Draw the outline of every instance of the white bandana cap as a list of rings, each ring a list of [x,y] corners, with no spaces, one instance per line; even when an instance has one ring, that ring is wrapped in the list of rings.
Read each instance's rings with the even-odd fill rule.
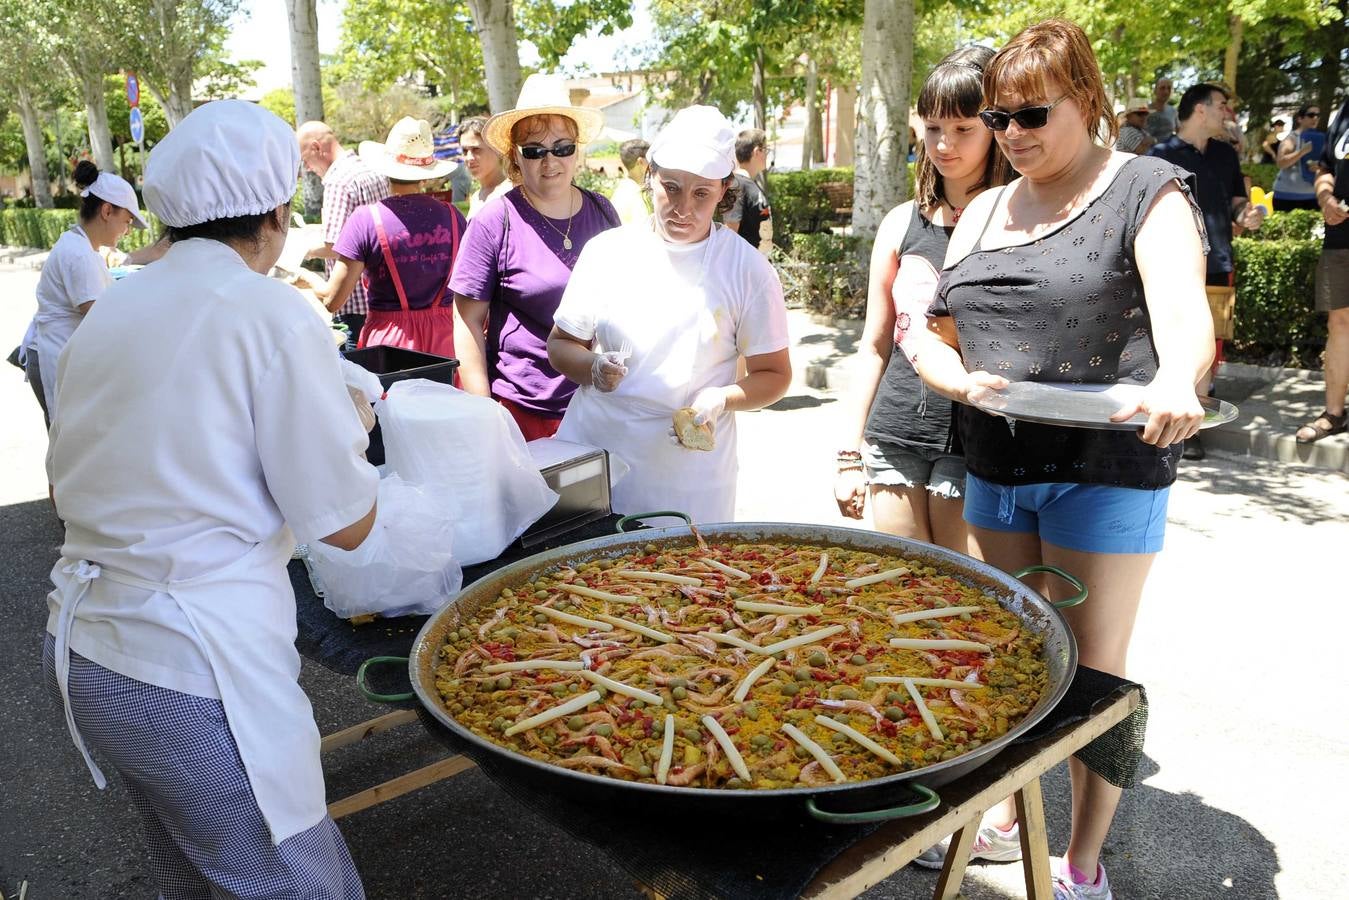
[[[168,226],[181,228],[216,220],[270,212],[290,200],[296,191],[300,164],[299,149],[294,130],[276,115],[253,103],[233,99],[208,102],[192,112],[151,150],[145,169],[144,196],[148,208]]]
[[[720,111],[711,106],[695,105],[679,110],[668,124],[659,132],[648,151],[647,157],[661,168],[685,171],[709,179],[721,179],[731,174],[735,161],[735,132],[730,123]]]
[[[147,224],[140,214],[138,201],[133,188],[126,180],[111,172],[100,172],[93,184],[81,192],[80,197],[92,195],[115,206],[126,210],[131,213],[135,227],[145,229]]]

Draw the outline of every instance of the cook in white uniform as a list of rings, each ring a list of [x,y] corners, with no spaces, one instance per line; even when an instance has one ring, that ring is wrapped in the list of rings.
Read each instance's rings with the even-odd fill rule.
[[[785,310],[780,282],[770,262],[733,232],[712,222],[715,211],[733,201],[734,131],[725,117],[712,107],[696,106],[679,111],[647,152],[654,213],[649,221],[622,226],[593,238],[582,253],[569,282],[547,343],[553,367],[580,385],[557,432],[557,438],[603,447],[633,468],[614,488],[613,507],[624,514],[674,508],[690,515],[696,523],[733,520],[738,472],[734,411],[756,409],[775,402],[786,392],[791,378]],[[714,425],[715,450],[691,450],[671,439],[673,413],[684,406],[696,409],[699,421]],[[745,356],[747,375],[736,381],[737,357]]]
[[[378,474],[359,457],[368,443],[345,387],[330,332],[294,288],[265,276],[283,248],[300,160],[292,129],[280,119],[250,102],[210,102],[191,113],[150,153],[145,178],[146,203],[167,226],[172,245],[161,261],[108,289],[72,337],[55,371],[62,403],[51,427],[48,472],[67,537],[52,576],[46,659],[63,699],[70,733],[100,787],[105,781],[89,751],[118,771],[144,819],[151,870],[164,897],[363,897],[346,845],[326,812],[318,733],[307,698],[298,685],[295,602],[285,567],[298,538],[354,549],[374,524]]]
[[[107,265],[98,250],[115,246],[133,224],[142,229],[147,226],[137,211],[138,204],[132,185],[111,172],[100,172],[92,162],[82,160],[73,172],[82,196],[77,222],[57,240],[43,265],[36,293],[38,309],[21,344],[21,359],[49,426],[56,413],[56,367],[59,354],[90,307],[113,281]]]

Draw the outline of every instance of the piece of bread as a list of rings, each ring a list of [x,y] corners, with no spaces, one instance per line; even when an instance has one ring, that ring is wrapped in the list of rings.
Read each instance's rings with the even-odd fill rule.
[[[675,433],[679,442],[690,449],[706,451],[714,450],[715,444],[714,434],[710,423],[695,424],[696,411],[689,406],[676,411],[673,416]]]

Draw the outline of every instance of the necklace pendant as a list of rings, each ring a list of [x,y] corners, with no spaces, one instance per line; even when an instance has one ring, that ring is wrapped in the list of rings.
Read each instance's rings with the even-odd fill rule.
[[[571,250],[573,245],[569,237],[564,237],[563,240],[562,245],[565,250]]]

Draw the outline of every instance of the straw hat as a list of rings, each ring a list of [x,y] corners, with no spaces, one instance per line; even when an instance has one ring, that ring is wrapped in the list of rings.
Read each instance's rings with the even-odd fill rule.
[[[392,128],[385,143],[362,141],[359,146],[359,157],[374,170],[388,178],[400,181],[419,181],[435,179],[449,174],[458,165],[455,161],[437,159],[434,155],[434,143],[430,124],[425,120],[403,117]]]
[[[571,119],[577,126],[577,143],[588,144],[597,137],[603,126],[603,117],[599,111],[571,105],[569,94],[562,75],[536,73],[529,76],[524,82],[515,108],[493,115],[487,122],[483,130],[483,138],[496,151],[506,156],[511,150],[511,131],[516,123],[523,119],[537,115],[560,115]]]

